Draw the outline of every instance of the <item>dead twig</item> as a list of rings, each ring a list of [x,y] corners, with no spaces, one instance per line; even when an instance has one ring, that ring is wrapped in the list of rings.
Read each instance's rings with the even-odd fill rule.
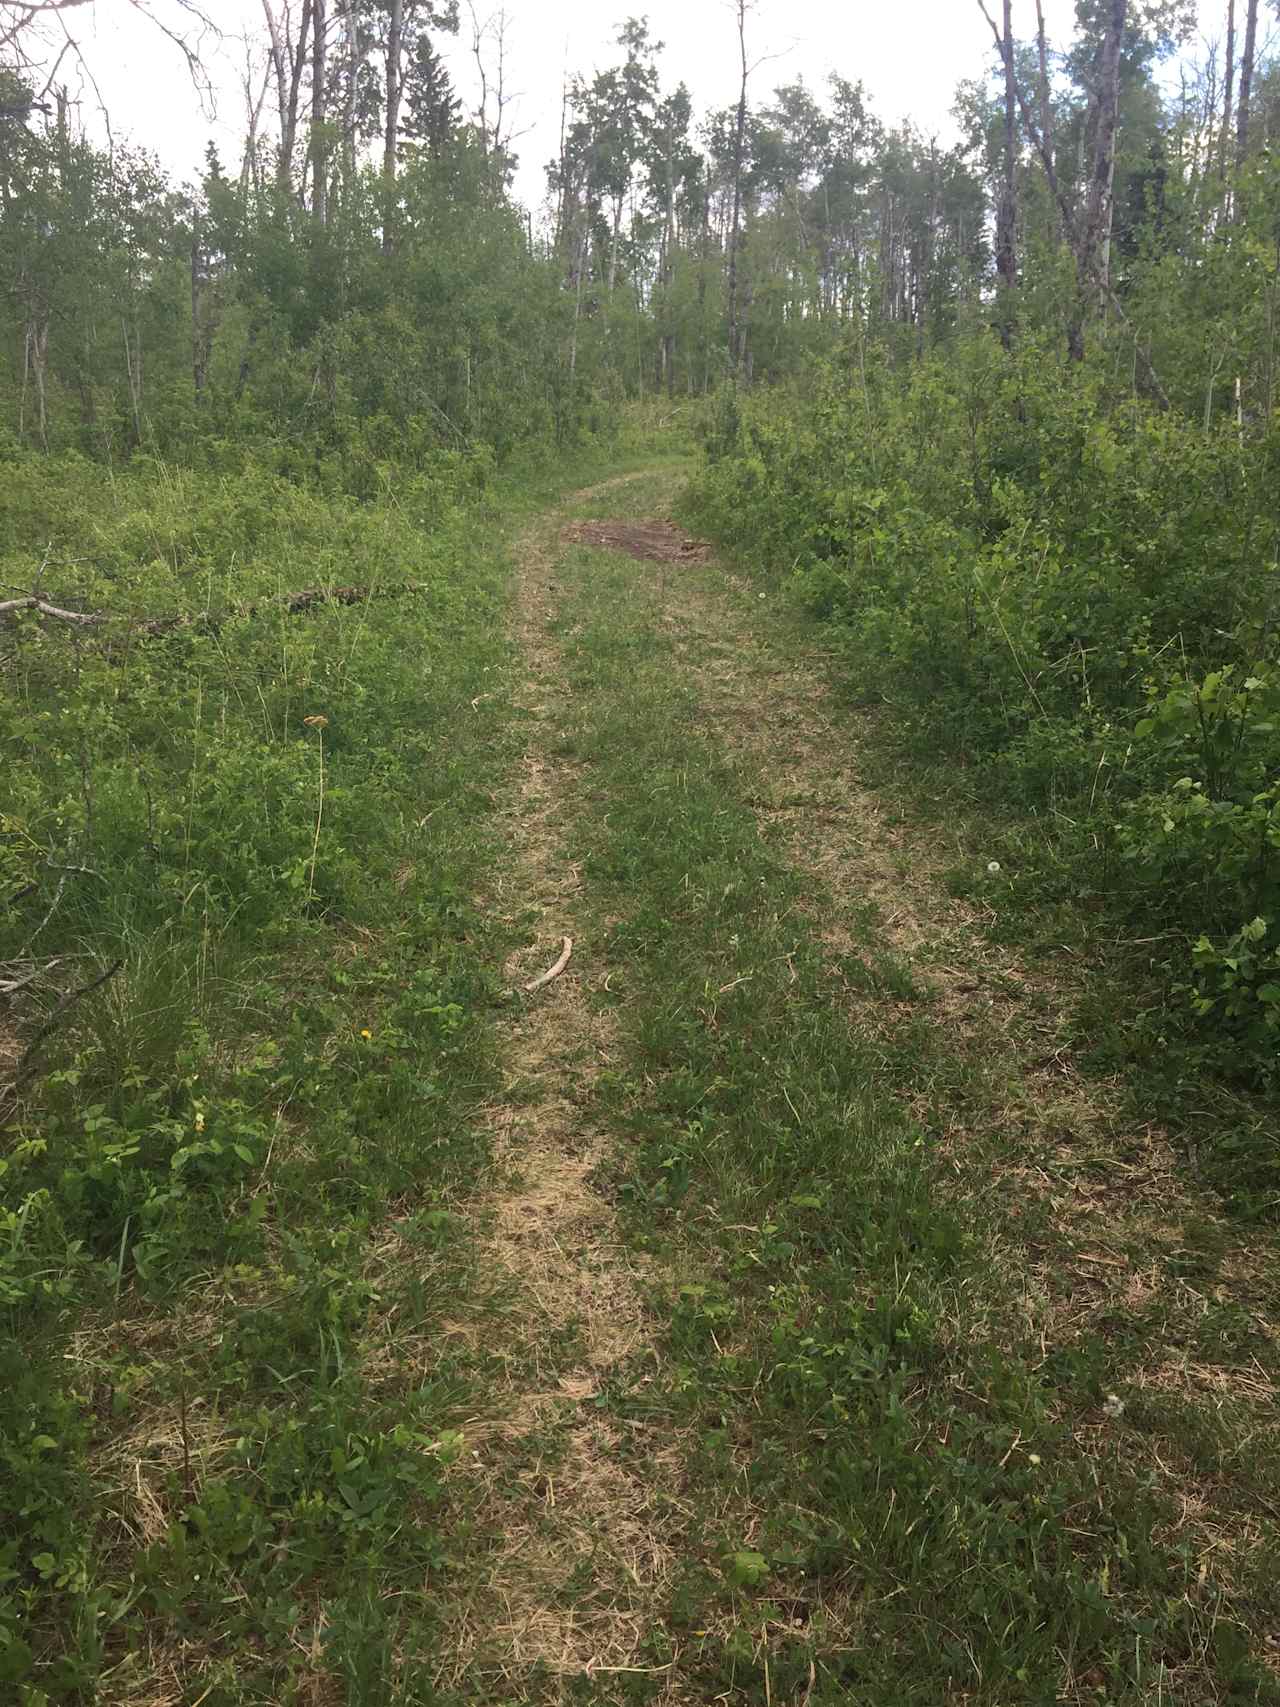
[[[37,1030],[27,1045],[17,1064],[13,1078],[5,1090],[12,1098],[36,1072],[35,1059],[38,1050],[71,1010],[85,997],[104,985],[123,968],[124,959],[118,959],[86,984],[64,994],[49,1017]]]
[[[62,956],[41,962],[24,960],[0,964],[0,996],[11,996],[37,982],[62,962]]]
[[[571,957],[573,945],[571,937],[565,936],[561,953],[556,962],[546,971],[524,986],[526,993],[532,993],[547,985],[563,972]]]
[[[28,596],[0,601],[0,618],[24,610],[34,610],[41,614],[64,622],[83,627],[100,626],[109,620],[105,615],[74,612],[56,606],[37,596]]]
[[[100,612],[78,612],[65,609],[35,594],[0,601],[0,618],[11,617],[22,611],[29,611],[80,628],[101,628],[117,622],[149,638],[157,638],[185,628],[192,628],[202,632],[216,633],[226,621],[236,618],[251,618],[277,611],[299,616],[328,603],[350,606],[376,598],[403,596],[424,590],[420,583],[407,583],[388,587],[351,586],[328,588],[307,588],[275,599],[234,607],[220,617],[205,613],[181,614],[132,620]]]

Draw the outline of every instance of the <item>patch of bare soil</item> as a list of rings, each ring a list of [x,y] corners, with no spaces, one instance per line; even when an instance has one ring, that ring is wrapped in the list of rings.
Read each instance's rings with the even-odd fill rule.
[[[570,524],[562,535],[567,541],[620,552],[641,561],[674,564],[700,564],[709,561],[711,545],[694,539],[677,526],[665,520],[638,521],[583,521]]]
[[[526,1699],[535,1667],[564,1680],[645,1669],[638,1654],[670,1570],[670,1554],[654,1502],[655,1488],[676,1469],[658,1452],[640,1480],[614,1424],[592,1405],[606,1377],[645,1343],[647,1328],[634,1262],[622,1245],[610,1206],[591,1185],[604,1148],[585,1111],[591,1081],[610,1061],[614,1043],[610,1026],[588,1000],[593,982],[604,977],[599,944],[583,934],[575,906],[580,880],[564,830],[578,778],[554,748],[563,691],[559,656],[550,635],[559,518],[546,518],[521,543],[516,635],[528,672],[518,699],[533,718],[530,740],[505,812],[509,855],[495,904],[513,917],[534,913],[533,939],[513,956],[505,971],[520,1006],[506,1027],[507,1094],[489,1110],[499,1167],[510,1179],[506,1189],[483,1204],[482,1266],[506,1278],[505,1301],[478,1329],[508,1369],[490,1410],[465,1427],[472,1473],[484,1483],[484,1526],[498,1538],[457,1616],[449,1662],[456,1678],[483,1676],[511,1702]],[[573,940],[573,954],[562,974],[531,994],[525,986],[557,962],[565,936]]]

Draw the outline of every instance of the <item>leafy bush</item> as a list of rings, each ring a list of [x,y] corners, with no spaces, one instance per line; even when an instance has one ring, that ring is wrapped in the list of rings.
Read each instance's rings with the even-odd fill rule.
[[[1271,1076],[1276,1048],[1270,1000],[1280,909],[1275,863],[1280,691],[1273,623],[1275,573],[1264,554],[1274,523],[1273,441],[1200,426],[1108,395],[1102,377],[1088,368],[1070,378],[1030,339],[1012,356],[983,334],[896,372],[857,352],[816,372],[802,392],[727,400],[704,435],[708,456],[690,501],[695,517],[838,628],[849,678],[862,698],[889,704],[904,740],[967,771],[976,786],[1039,812],[1048,807],[1077,858],[1104,862],[1089,880],[1155,929],[1180,929],[1187,944],[1182,965],[1171,970],[1170,996],[1220,1040],[1219,1060],[1254,1078]]]

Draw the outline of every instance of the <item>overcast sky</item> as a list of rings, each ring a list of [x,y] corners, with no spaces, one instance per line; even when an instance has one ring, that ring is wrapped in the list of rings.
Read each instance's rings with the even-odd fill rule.
[[[890,123],[910,117],[927,134],[952,135],[949,113],[956,81],[982,72],[992,41],[975,0],[757,0],[750,22],[749,53],[760,61],[750,85],[757,100],[779,83],[802,79],[818,90],[831,72],[866,84],[876,114]],[[536,207],[544,195],[543,166],[557,151],[561,87],[566,72],[589,74],[617,59],[612,39],[619,22],[632,12],[648,17],[652,36],[666,44],[660,62],[664,90],[686,81],[700,113],[736,99],[734,19],[728,0],[618,0],[508,0],[509,87],[518,93],[512,120],[521,165],[515,189],[523,201]],[[250,37],[261,77],[261,0],[204,0],[225,34],[222,43],[206,42],[203,55],[216,87],[216,112],[202,111],[178,51],[123,0],[93,0],[93,5],[66,15],[92,67],[117,138],[128,138],[157,152],[179,179],[193,175],[212,136],[228,168],[235,166],[244,125],[245,36]],[[468,101],[474,88],[464,1],[463,35],[442,41],[456,86]],[[1044,0],[1050,38],[1065,44],[1074,18],[1074,0]],[[1032,0],[1015,0],[1015,29],[1030,36],[1035,24]],[[96,96],[85,88],[82,111],[87,128],[95,129]],[[173,0],[146,0],[158,17],[174,16]],[[501,0],[476,0],[481,19]],[[1216,18],[1217,7],[1206,2],[1201,11]]]

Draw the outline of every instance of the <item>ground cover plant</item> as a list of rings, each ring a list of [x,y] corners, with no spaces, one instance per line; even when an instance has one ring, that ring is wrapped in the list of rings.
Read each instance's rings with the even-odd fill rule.
[[[1033,346],[1008,358],[992,340],[977,340],[908,374],[866,371],[851,352],[800,405],[761,398],[734,410],[691,499],[690,515],[740,548],[836,630],[851,695],[879,709],[888,742],[927,767],[940,756],[969,800],[1013,808],[1035,822],[1012,863],[1030,903],[1040,885],[1103,909],[1147,949],[1124,965],[1152,1011],[1139,1048],[1171,1026],[1202,1067],[1270,1091],[1276,1062],[1275,869],[1274,444],[1267,438],[1243,441],[1230,423],[1212,431],[1109,396],[1102,382],[1063,389]],[[1268,1158],[1260,1154],[1252,1191],[1263,1206],[1275,1196]]]
[[[401,1568],[431,1572],[447,1549],[431,1518],[463,1379],[444,1367],[417,1383],[378,1370],[381,1339],[433,1314],[455,1261],[445,1195],[483,1160],[472,1112],[490,1079],[482,1020],[493,990],[493,935],[474,900],[489,851],[482,825],[503,744],[496,721],[504,668],[501,554],[478,517],[405,481],[395,501],[364,509],[250,467],[233,480],[142,461],[115,475],[72,458],[57,471],[26,457],[6,466],[7,581],[109,621],[91,630],[23,610],[3,633],[7,756],[3,808],[5,970],[20,989],[5,1021],[18,1079],[5,1087],[3,1671],[8,1687],[71,1700],[107,1681],[123,1695],[163,1674],[172,1647],[235,1645],[227,1677],[281,1700],[313,1640],[354,1691],[391,1639],[375,1580],[380,1549],[398,1533]],[[366,601],[289,607],[286,595],[341,585],[368,588]]]

